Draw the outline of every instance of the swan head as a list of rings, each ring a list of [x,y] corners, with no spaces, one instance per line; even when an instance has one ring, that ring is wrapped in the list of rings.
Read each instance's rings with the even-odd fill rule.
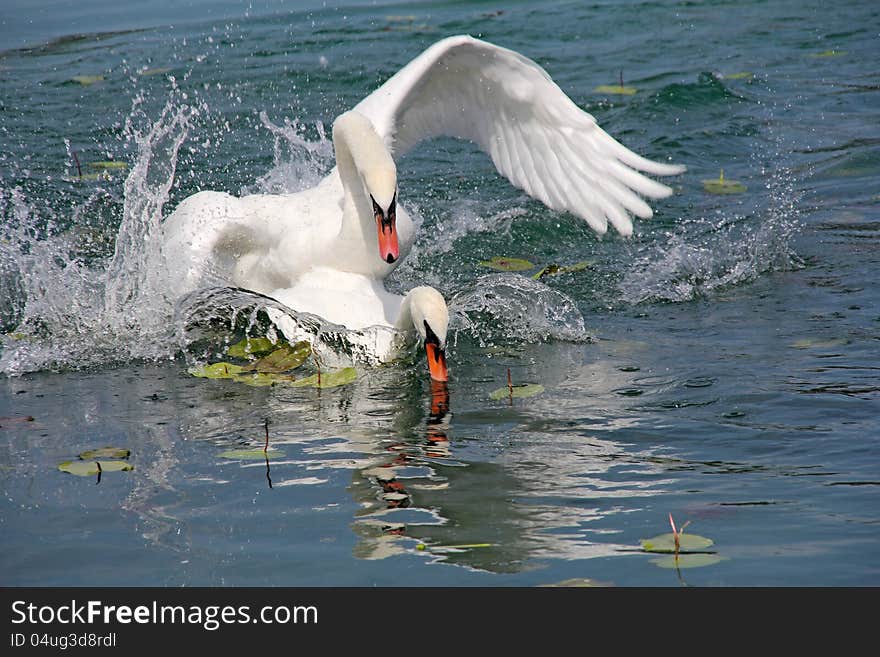
[[[349,155],[362,184],[365,195],[371,202],[372,218],[375,223],[380,258],[388,264],[394,263],[400,256],[396,219],[397,173],[395,163],[387,147],[368,118],[356,111],[348,111],[336,118],[333,127],[333,137],[337,152],[337,161],[340,161],[341,150]]]
[[[441,294],[432,287],[417,287],[410,291],[407,296],[410,304],[409,308],[413,326],[424,344],[431,380],[443,382],[448,381],[448,372],[445,355],[445,349],[449,319],[447,305]]]

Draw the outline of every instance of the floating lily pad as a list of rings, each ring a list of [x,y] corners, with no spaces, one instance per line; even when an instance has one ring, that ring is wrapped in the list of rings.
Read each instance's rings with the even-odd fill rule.
[[[678,555],[668,555],[654,558],[649,561],[661,568],[674,569],[682,569],[708,566],[716,564],[728,558],[717,554],[708,554],[704,553],[692,554],[680,554]]]
[[[275,458],[284,456],[284,453],[279,450],[271,449],[265,451],[261,448],[257,449],[252,449],[230,450],[222,452],[217,455],[221,458],[236,460],[264,460],[267,458]]]
[[[104,75],[79,75],[71,78],[72,81],[77,82],[84,86],[88,86],[104,80]]]
[[[254,363],[243,367],[242,372],[254,370],[261,373],[281,373],[298,367],[304,363],[311,353],[311,344],[307,341],[302,341],[292,345],[286,344],[276,349],[267,355],[261,358]]]
[[[111,447],[106,447],[84,451],[78,457],[84,460],[107,459],[127,459],[130,455],[130,450],[123,448]]]
[[[198,377],[216,379],[232,379],[241,374],[243,367],[235,364],[224,362],[209,364],[202,366],[188,369],[188,372],[194,376]]]
[[[849,343],[849,339],[843,338],[820,339],[805,338],[796,341],[789,346],[797,349],[826,348],[843,346]]]
[[[99,161],[89,162],[88,166],[96,169],[107,170],[116,170],[128,168],[128,163],[124,161],[108,160],[110,161]]]
[[[708,192],[714,194],[732,194],[741,193],[746,191],[746,186],[738,181],[725,179],[722,169],[718,179],[702,180],[703,188]]]
[[[481,261],[479,265],[502,271],[522,271],[532,269],[535,265],[528,260],[517,258],[511,258],[500,256],[495,256],[487,261]]]
[[[621,95],[633,95],[638,92],[635,87],[623,85],[600,85],[593,90],[598,93],[603,93]]]
[[[648,539],[642,539],[640,542],[643,550],[647,552],[662,553],[676,553],[674,533],[667,533]],[[710,547],[714,544],[713,540],[699,535],[681,532],[679,535],[679,554],[692,551],[704,550]]]
[[[506,386],[493,391],[489,397],[494,400],[499,400],[512,397],[515,398],[524,398],[534,396],[544,392],[545,388],[540,384],[524,384],[520,385],[515,385],[511,387]]]
[[[78,476],[94,476],[103,473],[117,471],[131,471],[135,467],[126,461],[112,460],[89,461],[83,460],[75,460],[61,463],[58,467],[59,470]]]
[[[269,354],[279,346],[279,342],[274,342],[265,337],[248,337],[230,346],[226,351],[229,356],[240,358],[247,358],[260,357]]]
[[[750,79],[753,77],[753,73],[749,72],[738,72],[727,74],[723,76],[726,79]]]
[[[311,376],[292,382],[293,387],[306,387],[329,388],[344,385],[352,382],[357,379],[357,370],[351,366],[334,372],[321,372],[319,384],[319,376],[317,373]]]
[[[553,275],[576,272],[586,269],[594,264],[592,261],[581,261],[572,265],[562,266],[555,264],[547,265],[531,277],[536,280],[537,280],[549,275]]]

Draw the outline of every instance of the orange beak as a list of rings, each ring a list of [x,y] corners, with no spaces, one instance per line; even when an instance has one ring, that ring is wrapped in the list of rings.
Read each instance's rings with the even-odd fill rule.
[[[435,381],[444,382],[448,380],[448,371],[444,351],[438,345],[428,342],[425,345],[430,376]]]
[[[376,217],[379,251],[381,259],[389,264],[396,261],[399,256],[399,248],[395,218],[387,219],[383,214],[377,213]]]

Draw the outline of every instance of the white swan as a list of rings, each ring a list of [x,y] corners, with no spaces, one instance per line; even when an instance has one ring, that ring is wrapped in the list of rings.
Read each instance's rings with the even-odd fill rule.
[[[444,135],[472,140],[490,155],[497,169],[515,185],[553,209],[570,212],[584,219],[595,232],[602,235],[610,224],[624,237],[632,232],[631,214],[647,219],[653,212],[641,197],[660,198],[670,195],[670,188],[640,174],[670,175],[682,172],[684,167],[650,161],[628,150],[602,130],[591,115],[578,108],[537,64],[513,51],[467,36],[454,36],[435,43],[332,125],[337,166],[315,187],[295,194],[235,196],[216,192],[200,192],[184,200],[164,223],[164,247],[172,293],[178,296],[213,282],[234,284],[274,298],[298,311],[312,313],[355,330],[369,326],[404,327],[409,303],[384,291],[383,280],[409,251],[414,238],[413,222],[399,204],[395,159],[424,139]],[[386,361],[395,354],[391,342],[373,347],[377,360]],[[441,344],[446,335],[431,327]],[[418,321],[414,326],[424,340]]]

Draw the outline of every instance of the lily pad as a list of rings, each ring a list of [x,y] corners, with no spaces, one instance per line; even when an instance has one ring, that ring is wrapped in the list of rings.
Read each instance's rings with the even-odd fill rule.
[[[226,351],[227,355],[238,358],[247,358],[260,357],[269,354],[279,346],[278,342],[272,342],[269,338],[263,337],[248,337],[230,346]]]
[[[741,182],[724,178],[723,169],[721,171],[718,179],[709,179],[701,181],[706,192],[714,194],[732,194],[741,193],[746,191],[746,186]]]
[[[106,447],[84,451],[78,457],[84,460],[107,459],[127,459],[130,455],[130,450],[124,448],[120,448],[108,446]]]
[[[494,400],[499,400],[512,397],[517,398],[524,398],[534,396],[544,392],[545,388],[540,384],[522,384],[509,387],[505,386],[490,393],[490,398]]]
[[[623,85],[600,85],[593,90],[598,93],[603,93],[621,95],[633,95],[638,92],[635,87]]]
[[[117,471],[131,471],[135,467],[126,461],[112,460],[89,461],[83,460],[75,460],[61,463],[58,467],[59,470],[78,476],[94,476],[103,473]]]
[[[680,554],[678,555],[668,555],[654,558],[649,561],[661,568],[674,569],[681,569],[701,567],[714,565],[729,558],[716,554],[708,554],[704,553],[690,554]]]
[[[313,375],[293,382],[293,387],[306,387],[329,388],[349,384],[357,379],[357,370],[351,366],[334,372],[321,372],[319,384],[319,376],[317,373]]]
[[[285,455],[280,450],[270,449],[264,452],[262,448],[256,449],[227,450],[217,455],[221,458],[236,460],[265,460],[265,458],[277,458]]]
[[[188,372],[194,376],[198,377],[216,379],[233,379],[238,377],[242,372],[243,366],[225,362],[219,362],[217,363],[209,364],[199,367],[190,368]]]
[[[104,75],[79,75],[71,78],[72,81],[80,83],[84,86],[88,86],[104,80]]]
[[[99,161],[89,162],[88,165],[93,168],[103,170],[118,170],[128,168],[128,163],[124,161],[108,160],[110,161]]]
[[[536,280],[537,280],[549,275],[553,275],[576,272],[586,269],[594,264],[592,261],[581,261],[572,265],[562,266],[555,264],[551,264],[546,266],[531,277]]]
[[[753,77],[753,73],[743,71],[745,72],[739,72],[727,74],[723,76],[726,79],[750,79]]]
[[[487,261],[481,261],[479,265],[502,271],[522,271],[532,269],[535,265],[527,260],[519,258],[512,258],[500,256],[495,256]]]
[[[676,553],[675,536],[671,533],[667,533],[648,539],[641,539],[640,543],[644,551],[656,553]],[[693,551],[704,550],[710,547],[714,544],[713,540],[699,535],[681,532],[679,535],[679,554]]]
[[[285,344],[252,364],[243,367],[242,372],[254,370],[261,373],[278,373],[297,368],[304,363],[311,353],[311,344],[307,341],[302,341],[292,345]]]
[[[796,341],[790,345],[793,348],[799,349],[822,348],[828,348],[842,346],[849,344],[849,340],[845,338],[815,339],[808,338],[804,338]]]

